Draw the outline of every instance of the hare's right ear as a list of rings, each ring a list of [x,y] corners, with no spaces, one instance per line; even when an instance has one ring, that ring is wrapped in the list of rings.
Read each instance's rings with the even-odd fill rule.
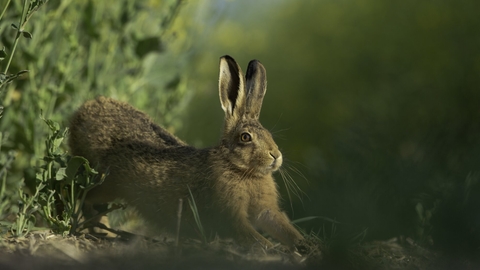
[[[249,118],[258,119],[259,117],[262,104],[266,92],[267,82],[266,75],[266,71],[263,65],[257,60],[253,60],[249,62],[246,74],[246,89],[247,93],[246,102],[246,112]]]
[[[245,102],[246,98],[245,94],[245,90],[244,76],[239,66],[232,57],[226,55],[220,58],[219,90],[219,94],[222,108],[225,113],[226,119],[235,119],[241,116],[245,107]]]

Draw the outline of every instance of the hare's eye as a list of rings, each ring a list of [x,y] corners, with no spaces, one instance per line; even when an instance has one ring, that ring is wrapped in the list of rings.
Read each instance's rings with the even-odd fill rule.
[[[244,142],[249,142],[253,139],[252,138],[250,134],[245,132],[246,133],[242,133],[240,137],[241,141]]]

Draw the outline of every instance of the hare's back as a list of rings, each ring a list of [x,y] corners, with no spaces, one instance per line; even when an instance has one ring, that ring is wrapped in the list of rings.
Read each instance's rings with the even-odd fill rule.
[[[71,120],[69,145],[73,155],[83,156],[88,159],[91,163],[97,163],[99,159],[107,149],[115,146],[117,142],[139,141],[149,143],[159,147],[167,147],[184,145],[186,144],[161,127],[154,123],[149,116],[126,103],[102,96],[93,100],[87,101],[76,111]]]

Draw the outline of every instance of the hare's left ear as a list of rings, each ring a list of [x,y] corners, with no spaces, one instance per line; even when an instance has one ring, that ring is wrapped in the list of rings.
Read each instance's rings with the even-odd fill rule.
[[[247,92],[245,112],[250,118],[258,119],[260,114],[262,103],[266,92],[267,82],[266,75],[266,71],[263,65],[257,60],[253,60],[249,62],[246,74],[246,90]]]
[[[245,104],[245,88],[244,77],[240,67],[231,56],[226,55],[220,58],[219,90],[219,94],[222,108],[225,113],[226,119],[239,119],[244,112]]]

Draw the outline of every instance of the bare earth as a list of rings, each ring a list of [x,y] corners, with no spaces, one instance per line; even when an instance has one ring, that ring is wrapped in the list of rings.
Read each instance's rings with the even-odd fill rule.
[[[269,250],[255,250],[245,251],[230,241],[223,241],[217,240],[207,244],[203,244],[196,240],[184,240],[176,248],[173,239],[154,240],[136,236],[100,238],[88,234],[63,237],[47,231],[30,233],[26,238],[16,238],[9,236],[0,239],[0,269],[66,269],[142,269],[265,269],[423,269],[477,269],[474,264],[467,262],[459,262],[453,265],[442,264],[440,256],[431,251],[418,246],[409,239],[401,241],[395,238],[388,241],[377,241],[353,245],[346,250],[339,252],[329,250],[320,252],[318,246],[311,246],[299,252],[303,255],[289,253],[280,247]]]

